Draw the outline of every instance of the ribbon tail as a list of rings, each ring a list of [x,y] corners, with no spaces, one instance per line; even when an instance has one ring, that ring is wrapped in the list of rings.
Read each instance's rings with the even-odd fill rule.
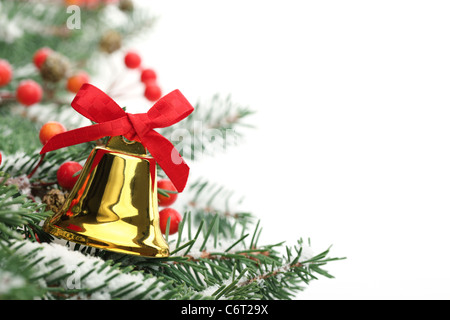
[[[152,130],[146,133],[145,136],[140,136],[142,142],[156,161],[167,175],[174,185],[178,192],[182,192],[186,185],[190,171],[189,167],[171,142],[157,132]]]

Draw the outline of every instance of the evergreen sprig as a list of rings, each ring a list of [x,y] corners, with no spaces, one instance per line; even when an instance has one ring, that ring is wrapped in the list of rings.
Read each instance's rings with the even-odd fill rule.
[[[332,278],[321,266],[331,261],[339,260],[339,258],[328,258],[329,249],[313,257],[301,255],[304,244],[301,239],[294,248],[285,247],[287,254],[283,256],[278,249],[284,244],[267,245],[250,248],[249,244],[244,243],[245,237],[237,240],[230,250],[219,248],[215,251],[204,250],[199,252],[192,252],[193,245],[210,241],[211,233],[207,233],[205,238],[199,236],[207,225],[201,224],[195,233],[194,238],[174,248],[174,255],[168,258],[152,259],[97,250],[93,253],[80,246],[73,251],[61,245],[44,245],[32,244],[26,240],[15,242],[11,249],[1,246],[0,255],[14,257],[2,265],[3,270],[16,270],[13,275],[25,277],[24,282],[33,287],[32,292],[46,298],[55,299],[66,299],[70,298],[95,299],[103,295],[113,299],[269,299],[290,299],[307,284],[320,275]],[[78,262],[68,266],[65,258],[68,254],[76,256]],[[13,290],[5,294],[2,298],[15,294]],[[37,280],[41,281],[40,287],[35,284]],[[101,279],[94,282],[94,277]]]
[[[138,270],[172,281],[173,288],[186,285],[203,296],[213,299],[291,299],[313,279],[317,279],[319,275],[332,278],[330,274],[322,268],[328,262],[343,259],[329,257],[329,249],[315,256],[311,255],[309,246],[300,239],[294,247],[285,246],[282,250],[283,243],[271,245],[260,245],[259,240],[262,230],[258,221],[248,212],[246,219],[238,219],[234,216],[223,215],[223,209],[219,205],[214,212],[198,210],[185,212],[176,237],[167,239],[172,250],[170,258],[147,259],[103,251],[97,253],[104,259],[113,259]],[[211,197],[218,197],[214,191],[217,185],[200,180],[191,187],[198,192],[192,193],[193,199],[199,200],[198,191],[199,185],[203,194],[202,199],[211,203]],[[306,246],[308,253],[302,251]],[[209,188],[210,196],[206,196]]]
[[[190,184],[187,193],[191,200],[186,203],[185,210],[192,212],[197,223],[203,219],[209,224],[214,219],[218,219],[217,227],[214,230],[215,234],[221,233],[225,236],[230,236],[234,235],[237,229],[241,228],[245,230],[246,225],[252,223],[254,219],[253,214],[238,209],[243,200],[243,196],[237,196],[234,190],[230,190],[222,185],[200,178]]]
[[[36,241],[36,237],[42,240],[50,239],[49,237],[41,228],[40,223],[52,213],[45,210],[45,205],[30,200],[27,196],[21,193],[16,181],[12,180],[4,173],[0,171],[0,239],[7,242],[11,239],[31,238]]]

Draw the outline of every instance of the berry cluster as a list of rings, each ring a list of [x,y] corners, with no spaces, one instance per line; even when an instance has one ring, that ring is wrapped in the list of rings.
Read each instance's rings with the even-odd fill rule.
[[[177,200],[178,195],[176,189],[173,184],[169,179],[160,179],[157,184],[158,190],[161,190],[163,192],[158,192],[158,203],[160,207],[166,207],[159,212],[160,218],[160,228],[163,233],[165,233],[169,217],[170,217],[169,235],[175,234],[178,230],[179,225],[182,219],[182,217],[179,212],[174,209],[169,207],[171,205]]]
[[[90,81],[89,75],[84,71],[69,72],[69,64],[66,58],[49,48],[45,47],[36,51],[33,57],[33,63],[39,71],[41,76],[44,81],[55,83],[64,80],[66,81],[66,89],[72,93],[77,93],[83,84]]]
[[[38,83],[31,79],[27,79],[20,82],[16,89],[15,96],[11,93],[7,93],[0,95],[0,98],[11,98],[15,97],[16,100],[22,104],[27,107],[32,105],[41,101],[43,94],[42,87]],[[13,78],[13,69],[8,61],[0,59],[0,87],[5,86],[9,84]]]
[[[125,54],[124,60],[125,66],[129,69],[137,69],[140,73],[140,81],[145,85],[144,97],[153,103],[162,97],[162,91],[157,81],[157,74],[153,69],[147,68],[142,67],[142,58],[136,51],[130,51]]]
[[[66,89],[72,93],[77,93],[83,84],[89,82],[89,75],[84,71],[69,72],[69,64],[67,59],[58,53],[49,48],[45,47],[36,51],[31,60],[39,72],[43,81],[49,83],[56,83],[63,80],[66,80]],[[43,99],[44,91],[41,84],[31,79],[24,79],[19,83],[15,89],[15,94],[8,92],[0,93],[0,98],[16,99],[21,104],[26,107],[29,107],[40,102]],[[0,87],[8,85],[13,78],[13,69],[9,62],[0,58]]]

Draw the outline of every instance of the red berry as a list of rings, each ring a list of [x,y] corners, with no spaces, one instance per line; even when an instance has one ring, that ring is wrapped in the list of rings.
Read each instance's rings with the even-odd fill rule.
[[[146,83],[146,88],[144,94],[144,95],[148,100],[153,102],[156,101],[161,98],[162,94],[162,91],[160,87],[153,81],[151,81]]]
[[[158,197],[159,203],[158,201],[159,206],[163,207],[167,207],[171,205],[177,200],[178,194],[176,193],[167,193],[168,197],[160,193],[158,193]],[[157,182],[157,188],[173,192],[177,192],[177,191],[171,180],[167,179],[162,179]]]
[[[2,162],[2,153],[0,153],[0,166]]]
[[[80,72],[68,78],[66,86],[67,90],[73,93],[78,93],[83,84],[87,83],[90,81],[89,76],[86,72]]]
[[[61,123],[53,121],[50,121],[43,125],[40,130],[39,134],[39,138],[42,144],[44,145],[54,136],[60,133],[67,131],[66,129]]]
[[[52,49],[45,47],[36,51],[33,57],[33,62],[35,66],[39,69],[41,69],[41,67],[47,58],[49,54],[50,54],[54,51]]]
[[[16,97],[18,101],[22,104],[26,106],[30,106],[40,101],[41,101],[43,93],[42,87],[36,82],[32,80],[23,80],[19,85],[16,92]]]
[[[135,69],[139,67],[141,64],[141,59],[140,55],[135,52],[129,51],[125,56],[124,61],[126,66],[131,69]]]
[[[160,228],[163,234],[165,234],[168,219],[170,216],[170,220],[169,235],[175,234],[178,230],[179,225],[182,220],[182,217],[179,212],[174,209],[170,208],[165,208],[159,212],[160,218]]]
[[[77,172],[81,171],[82,167],[78,162],[70,161],[67,162],[61,165],[57,172],[57,180],[59,185],[64,188],[70,190],[73,188],[78,179],[79,175],[78,175],[74,177],[74,176]]]
[[[98,8],[101,3],[101,0],[84,0],[84,5],[89,9],[94,9]]]
[[[66,5],[67,6],[75,5],[80,6],[84,5],[85,0],[66,0],[64,1]]]
[[[156,80],[157,76],[155,71],[151,69],[144,69],[141,74],[141,82],[146,83],[150,81],[152,81]]]
[[[0,59],[0,87],[3,86],[7,85],[10,81],[12,77],[12,68],[8,61]]]

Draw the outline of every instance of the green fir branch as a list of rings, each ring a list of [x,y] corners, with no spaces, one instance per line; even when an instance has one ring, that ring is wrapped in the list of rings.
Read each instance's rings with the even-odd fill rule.
[[[7,242],[12,239],[29,238],[36,241],[36,237],[42,240],[49,239],[49,237],[42,229],[40,225],[42,221],[53,213],[45,210],[45,205],[32,201],[27,195],[21,194],[18,186],[4,173],[0,171],[0,239]]]
[[[264,245],[260,246],[257,242],[257,235],[260,231],[258,223],[254,228],[250,242],[248,242],[250,233],[238,238],[238,233],[231,236],[236,240],[230,245],[213,246],[214,243],[220,243],[224,240],[222,235],[213,233],[215,224],[219,222],[217,214],[214,219],[210,224],[203,220],[197,227],[192,220],[184,220],[183,231],[186,227],[196,230],[193,237],[189,237],[181,242],[177,239],[175,247],[170,258],[148,259],[103,251],[99,254],[105,259],[110,258],[119,259],[123,264],[172,282],[173,288],[186,285],[203,296],[213,299],[291,299],[308,284],[319,276],[332,277],[329,273],[321,268],[331,261],[337,261],[343,258],[329,258],[329,249],[313,257],[302,256],[302,249],[305,245],[301,239],[293,249],[287,246],[283,250],[279,248],[284,244]],[[288,255],[281,255],[283,251],[287,251]],[[185,213],[185,218],[191,213]],[[296,256],[290,253],[296,251]],[[170,244],[175,244],[175,239]]]
[[[254,219],[253,214],[238,209],[243,201],[243,197],[236,194],[236,192],[216,183],[213,183],[205,179],[199,178],[190,184],[186,193],[185,197],[189,199],[184,210],[193,212],[197,225],[203,218],[209,225],[217,214],[218,223],[213,231],[216,234],[220,233],[226,236],[230,236],[235,233],[237,228],[241,227],[244,233],[247,224],[251,224]]]

